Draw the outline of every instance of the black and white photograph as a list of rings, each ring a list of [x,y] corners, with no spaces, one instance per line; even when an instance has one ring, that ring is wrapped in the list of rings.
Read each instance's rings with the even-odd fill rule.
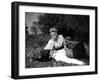
[[[33,78],[49,77],[64,76],[80,75],[93,74],[97,74],[97,7],[94,6],[68,5],[39,3],[17,2],[13,2],[12,5],[12,58],[11,62],[12,66],[12,70],[11,73],[12,78],[16,79]]]
[[[90,57],[89,50],[89,15],[80,15],[62,14],[57,14],[43,13],[25,12],[25,49],[25,67],[28,68],[48,67],[55,67],[72,66],[80,66],[89,65],[89,55]]]

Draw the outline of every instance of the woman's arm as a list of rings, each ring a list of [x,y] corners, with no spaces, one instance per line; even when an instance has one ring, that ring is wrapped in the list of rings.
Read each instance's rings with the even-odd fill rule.
[[[53,41],[51,40],[50,39],[44,49],[45,50],[50,50],[50,57],[52,57],[54,52],[53,45]]]
[[[45,50],[49,49],[50,51],[53,47],[52,42],[50,39],[44,49]]]

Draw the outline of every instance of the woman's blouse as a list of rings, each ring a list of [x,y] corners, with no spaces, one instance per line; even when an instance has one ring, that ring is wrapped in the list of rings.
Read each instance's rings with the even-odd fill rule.
[[[57,41],[55,41],[52,39],[48,41],[48,43],[44,49],[46,49],[44,50],[48,49],[52,50],[54,48],[52,47],[59,48],[66,43],[65,42],[63,35],[62,37],[62,35],[58,35]]]

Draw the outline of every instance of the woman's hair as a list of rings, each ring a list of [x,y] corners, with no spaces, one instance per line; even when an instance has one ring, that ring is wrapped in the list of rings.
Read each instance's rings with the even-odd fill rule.
[[[53,32],[57,32],[57,30],[54,26],[53,28],[50,28],[50,33]]]

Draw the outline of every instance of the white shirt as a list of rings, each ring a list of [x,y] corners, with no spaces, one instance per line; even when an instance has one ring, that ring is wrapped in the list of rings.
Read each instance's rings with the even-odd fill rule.
[[[58,35],[58,37],[57,41],[55,41],[52,39],[48,41],[48,43],[44,49],[51,49],[49,50],[53,49],[53,45],[54,46],[57,48],[61,47],[65,41],[63,36],[62,35]]]

